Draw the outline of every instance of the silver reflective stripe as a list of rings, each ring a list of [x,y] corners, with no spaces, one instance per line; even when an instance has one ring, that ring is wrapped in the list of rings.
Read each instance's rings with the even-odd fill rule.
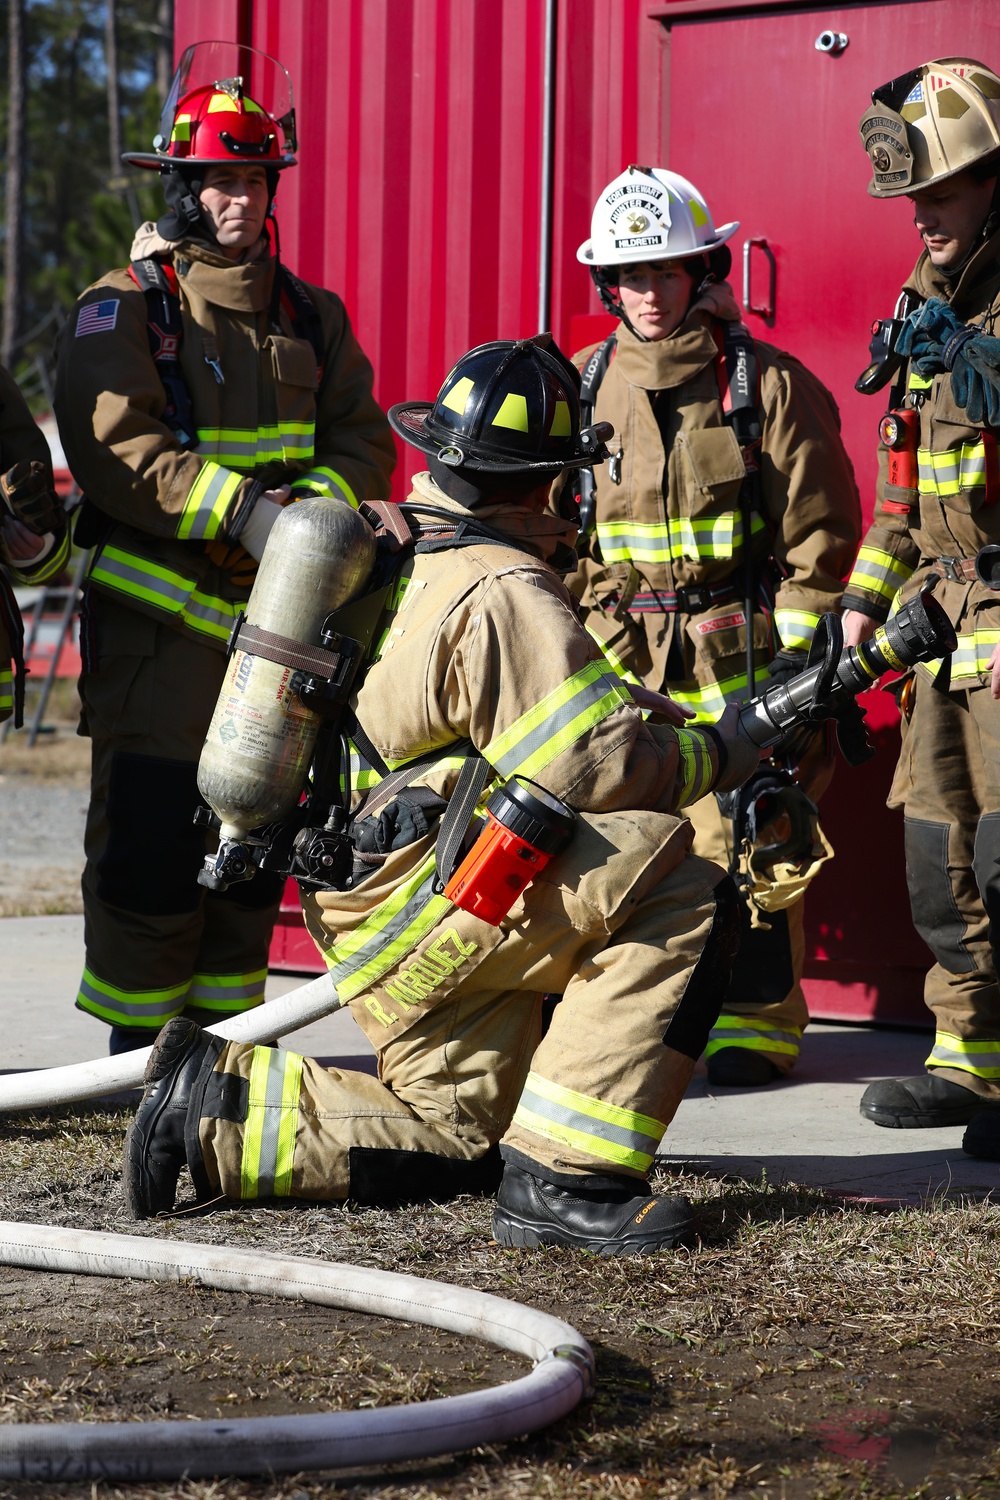
[[[286,1053],[282,1050],[270,1049],[264,1099],[257,1098],[253,1104],[259,1109],[263,1104],[257,1182],[257,1197],[273,1196],[278,1163],[279,1135],[283,1118],[285,1067]]]
[[[959,1039],[953,1039],[958,1045],[948,1046],[939,1035],[924,1066],[939,1066],[955,1068],[985,1077],[1000,1077],[1000,1043],[961,1043]]]
[[[91,576],[103,580],[120,580],[124,592],[135,593],[133,589],[127,588],[129,584],[137,585],[144,590],[153,592],[165,601],[173,601],[178,609],[183,607],[190,594],[193,584],[173,584],[159,574],[132,565],[117,557],[110,556],[106,550],[99,557],[93,568]]]
[[[333,965],[329,970],[337,988],[363,968],[399,937],[433,896],[437,870],[432,870],[398,912],[374,933],[351,957]]]
[[[530,1110],[533,1114],[577,1132],[607,1141],[628,1151],[642,1153],[651,1157],[656,1153],[662,1135],[652,1136],[642,1132],[632,1131],[558,1103],[534,1091],[527,1083],[523,1090],[518,1107]]]
[[[225,488],[232,485],[236,476],[228,469],[220,467],[214,475],[199,500],[197,510],[191,519],[187,532],[187,539],[204,539],[219,528],[215,525],[214,506]]]
[[[532,730],[527,731],[512,748],[491,761],[501,778],[513,775],[554,737],[589,709],[598,706],[612,691],[616,696],[615,708],[632,701],[626,691],[622,689],[619,679],[608,674],[578,688],[570,699],[556,709]]]
[[[177,994],[157,1001],[131,1002],[122,999],[120,993],[109,993],[92,984],[85,974],[79,985],[79,995],[103,1009],[125,1016],[172,1019],[185,1005],[187,985],[182,986]]]

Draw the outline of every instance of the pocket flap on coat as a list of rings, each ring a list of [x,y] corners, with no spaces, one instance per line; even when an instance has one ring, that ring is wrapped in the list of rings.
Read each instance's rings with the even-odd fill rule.
[[[276,379],[283,384],[315,390],[318,384],[315,352],[309,343],[281,335],[271,335],[269,340]]]
[[[690,469],[697,485],[703,490],[710,492],[720,486],[743,480],[746,471],[741,451],[734,432],[729,426],[695,428],[679,433],[678,442],[686,453]]]

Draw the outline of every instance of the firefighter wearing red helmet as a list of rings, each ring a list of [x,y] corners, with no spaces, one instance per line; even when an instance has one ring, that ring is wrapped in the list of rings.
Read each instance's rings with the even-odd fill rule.
[[[195,824],[197,760],[225,670],[228,636],[246,600],[271,526],[285,504],[317,494],[357,503],[387,497],[394,452],[390,430],[372,395],[372,371],[336,294],[301,281],[279,262],[267,227],[280,172],[295,165],[294,114],[287,74],[275,61],[248,49],[210,42],[187,50],[178,69],[152,153],[129,153],[126,161],[160,171],[168,212],[138,230],[129,267],[110,272],[82,295],[62,338],[55,405],[69,466],[87,499],[76,533],[77,544],[94,547],[83,626],[82,731],[93,739],[92,787],[83,882],[87,952],[77,1005],[111,1025],[112,1052],[147,1044],[169,1017],[183,1013],[210,1023],[262,1002],[271,931],[281,893],[273,876],[232,897],[204,891],[197,883],[207,833]]]
[[[582,557],[575,585],[589,629],[624,675],[687,706],[698,723],[712,723],[732,702],[801,671],[820,615],[836,608],[860,531],[859,499],[832,396],[796,359],[750,336],[727,282],[734,222],[716,227],[707,202],[695,185],[668,169],[632,165],[610,183],[595,203],[591,236],[577,251],[620,326],[605,343],[579,352],[584,401],[617,431],[615,459],[581,487]],[[824,735],[797,734],[762,772],[752,804],[761,818],[753,848],[783,845],[782,816],[775,823],[769,807],[795,810],[804,832],[799,844],[765,869],[739,848],[747,824],[738,810],[705,797],[691,809],[699,853],[741,872],[742,943],[728,996],[705,1049],[709,1080],[719,1085],[758,1086],[787,1074],[795,1063],[808,1013],[802,989],[804,889],[829,853],[813,804],[833,773]]]
[[[928,1129],[969,1123],[964,1145],[969,1154],[1000,1160],[1000,777],[1000,569],[1000,465],[1000,343],[993,334],[1000,311],[1000,72],[973,59],[950,57],[926,63],[876,89],[859,127],[873,172],[868,192],[878,199],[905,198],[923,247],[893,319],[885,319],[881,353],[858,386],[882,392],[872,423],[880,438],[876,511],[845,592],[845,635],[850,643],[868,638],[896,605],[936,578],[935,595],[955,627],[959,645],[949,657],[914,671],[901,690],[902,750],[888,804],[904,812],[906,867],[914,924],[934,956],[923,995],[935,1018],[935,1037],[921,1076],[877,1081],[862,1095],[861,1114],[879,1126]]]
[[[647,723],[579,620],[557,569],[573,563],[574,527],[545,511],[553,477],[604,459],[600,428],[581,430],[576,372],[546,336],[483,345],[458,360],[434,401],[408,402],[389,412],[395,431],[428,456],[408,504],[390,518],[397,573],[378,576],[385,609],[371,636],[375,648],[350,699],[359,763],[347,822],[356,854],[352,875],[303,898],[307,923],[329,962],[332,983],[379,1053],[378,1077],[335,1069],[275,1048],[226,1043],[176,1019],[159,1037],[145,1078],[150,1086],[128,1135],[124,1180],[130,1212],[143,1218],[172,1208],[180,1167],[189,1164],[199,1198],[287,1197],[386,1204],[499,1186],[493,1235],[506,1245],[564,1244],[622,1256],[665,1248],[690,1239],[693,1213],[684,1198],[651,1195],[645,1179],[722,999],[735,935],[737,897],[723,870],[690,854],[691,828],[678,809],[710,788],[738,785],[759,759],[730,716],[719,728]],[[474,809],[493,777],[572,822],[572,836],[516,898],[494,874],[489,885]],[[543,1038],[543,991],[563,994]],[[466,835],[476,843],[453,879],[451,864]]]

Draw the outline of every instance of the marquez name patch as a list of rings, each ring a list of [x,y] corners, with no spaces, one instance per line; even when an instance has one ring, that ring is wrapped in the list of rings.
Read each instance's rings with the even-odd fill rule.
[[[120,301],[117,297],[85,306],[79,313],[75,333],[76,337],[111,331],[115,328]]]
[[[746,615],[741,609],[725,615],[716,617],[709,620],[697,623],[695,627],[699,634],[705,635],[729,628],[746,625]]]

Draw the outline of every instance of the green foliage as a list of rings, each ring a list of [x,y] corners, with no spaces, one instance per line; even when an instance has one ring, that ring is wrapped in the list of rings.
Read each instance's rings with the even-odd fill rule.
[[[62,321],[80,293],[110,267],[125,264],[136,224],[163,211],[156,175],[110,162],[104,0],[26,0],[26,129],[27,149],[24,223],[23,295],[15,372],[27,377],[27,389],[33,393],[39,385],[38,361],[51,368],[53,340]],[[118,63],[123,149],[150,149],[162,104],[155,87],[157,0],[116,0]],[[4,3],[0,51],[0,148],[6,158],[8,78],[6,7]]]

